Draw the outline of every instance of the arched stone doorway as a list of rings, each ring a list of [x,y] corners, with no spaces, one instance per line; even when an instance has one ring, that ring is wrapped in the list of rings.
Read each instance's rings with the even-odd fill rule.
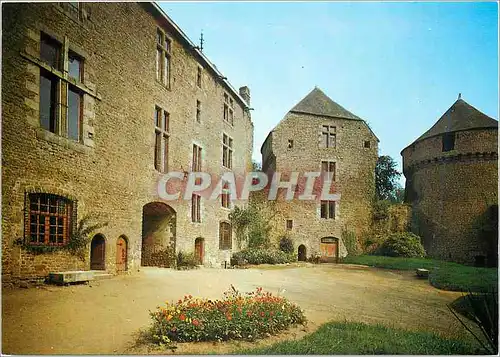
[[[195,256],[197,259],[199,264],[203,264],[204,260],[204,239],[200,237],[197,237],[195,241]]]
[[[306,249],[305,245],[301,244],[303,245],[299,245],[298,250],[298,261],[306,261],[307,257]]]
[[[125,236],[121,235],[117,240],[116,247],[116,269],[117,273],[123,272],[127,271],[128,267],[128,241]]]
[[[105,256],[106,244],[104,236],[101,234],[96,234],[93,238],[91,242],[90,257],[90,270],[105,270]]]
[[[321,256],[320,258],[322,262],[333,262],[337,263],[338,261],[338,255],[339,251],[338,246],[338,238],[334,237],[324,237],[322,238],[321,239],[320,248],[320,252]]]
[[[174,209],[165,203],[159,202],[152,202],[147,204],[143,207],[142,228],[142,239],[141,266],[148,266],[167,267],[171,266],[173,262],[169,260],[175,259],[176,225],[176,213]]]

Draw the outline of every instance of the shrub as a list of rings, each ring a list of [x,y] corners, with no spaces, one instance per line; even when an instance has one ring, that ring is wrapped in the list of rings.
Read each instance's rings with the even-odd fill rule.
[[[394,233],[389,236],[381,245],[377,251],[377,255],[380,255],[396,257],[406,257],[410,258],[423,257],[425,256],[425,251],[420,239],[420,237],[412,233],[406,232],[402,232],[400,233]]]
[[[248,247],[255,248],[262,248],[268,245],[269,245],[269,240],[266,235],[265,232],[263,232],[261,228],[255,224],[252,228],[253,229],[248,232]]]
[[[273,249],[248,248],[233,254],[232,259],[232,265],[237,264],[237,262],[241,262],[245,261],[249,264],[255,264],[253,265],[264,264],[281,264],[288,263],[296,261],[296,257],[295,254],[290,254],[279,250]]]
[[[194,253],[187,253],[179,252],[177,256],[177,269],[192,269],[197,267],[199,263],[198,259],[195,257]]]
[[[356,234],[354,232],[347,230],[343,230],[342,233],[342,239],[346,248],[348,255],[353,256],[355,256],[359,254],[359,252]]]
[[[498,293],[495,289],[487,292],[478,294],[470,292],[454,301],[448,305],[450,310],[458,320],[466,329],[482,346],[488,354],[498,354]],[[458,317],[457,313],[467,318],[477,325],[478,329],[484,335],[482,340]]]
[[[286,253],[294,253],[294,246],[293,241],[290,237],[286,236],[285,236],[280,239],[280,241],[279,246],[281,251],[285,252]]]
[[[373,207],[373,213],[372,211],[373,219],[376,221],[384,220],[388,218],[389,216],[389,208],[391,204],[392,203],[388,200],[379,200],[374,202]]]
[[[315,264],[319,264],[321,261],[321,257],[318,253],[314,253],[309,257],[307,258],[307,262],[313,263]]]
[[[223,300],[213,300],[194,298],[190,295],[174,303],[167,303],[165,307],[158,307],[156,311],[149,313],[153,322],[151,329],[152,336],[155,342],[160,343],[202,341],[222,341],[232,339],[245,339],[250,340],[277,333],[297,324],[305,324],[306,320],[302,310],[295,304],[282,297],[263,292],[262,288],[258,288],[253,292],[242,295],[231,285],[231,290],[225,292]]]

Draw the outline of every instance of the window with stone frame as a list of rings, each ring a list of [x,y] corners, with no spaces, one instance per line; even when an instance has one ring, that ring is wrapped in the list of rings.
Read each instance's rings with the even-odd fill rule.
[[[455,144],[455,133],[453,132],[449,132],[451,133],[444,133],[442,136],[442,151],[445,152],[449,151],[454,150]]]
[[[219,231],[219,249],[222,250],[227,250],[232,249],[232,229],[230,224],[226,222],[220,222]]]
[[[223,115],[223,117],[224,121],[231,125],[235,124],[234,123],[234,103],[233,99],[229,97],[228,93],[224,93]]]
[[[328,181],[336,181],[336,162],[332,161],[322,161],[321,164],[321,171]]]
[[[195,144],[193,144],[193,152],[192,167],[192,171],[195,172],[201,172],[202,166],[202,148],[199,146]]]
[[[336,128],[335,126],[327,125],[322,125],[321,134],[321,147],[328,148],[335,148],[336,146]]]
[[[60,8],[62,9],[69,15],[74,19],[78,20],[82,20],[82,7],[80,2],[74,2],[71,1],[67,2],[60,2],[58,3]]]
[[[230,193],[229,186],[227,182],[225,182],[222,188],[221,199],[221,206],[225,208],[231,208]]]
[[[192,222],[199,223],[201,222],[201,196],[196,194],[192,194],[191,209],[191,214]]]
[[[83,77],[84,61],[83,57],[70,50],[66,52],[63,50],[64,46],[58,41],[45,33],[41,32],[40,39],[40,60],[47,65],[57,71],[50,71],[43,67],[40,68],[39,106],[40,126],[44,129],[58,135],[63,136],[78,142],[82,141],[83,103],[84,93],[79,86],[83,84]],[[67,68],[67,74],[64,73],[63,68]]]
[[[155,126],[154,130],[155,134],[154,162],[154,166],[157,171],[162,172],[168,172],[169,144],[169,139],[170,135],[169,130],[170,114],[158,106],[155,106],[155,113],[154,122]]]
[[[76,203],[64,197],[52,194],[42,193],[31,193],[27,195],[27,222],[26,243],[33,245],[64,245],[68,243],[73,229],[74,223],[73,215],[76,211]]]
[[[201,121],[201,101],[197,100],[196,103],[196,122],[200,123]]]
[[[232,167],[233,142],[233,139],[227,135],[223,133],[223,140],[222,144],[223,148],[223,152],[222,163],[224,167],[231,169]]]
[[[320,214],[321,218],[328,219],[335,219],[335,201],[321,201],[321,205]]]
[[[286,222],[286,229],[288,230],[292,230],[293,226],[293,220],[289,219],[287,219]]]
[[[158,28],[157,30],[156,43],[156,77],[157,81],[164,85],[165,87],[170,88],[171,59],[171,40],[167,36],[162,30]]]
[[[197,73],[196,82],[198,87],[201,88],[202,88],[202,73],[203,69],[199,66],[197,68]]]

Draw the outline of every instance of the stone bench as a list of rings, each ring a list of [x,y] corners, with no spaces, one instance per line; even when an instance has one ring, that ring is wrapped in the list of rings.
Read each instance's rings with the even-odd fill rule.
[[[81,282],[85,282],[89,281],[94,280],[94,272],[90,271],[67,271],[63,272],[53,272],[49,273],[49,280],[48,278],[49,283],[61,284],[65,284]]]
[[[419,269],[416,269],[416,273],[418,277],[425,278],[427,278],[429,274],[429,270],[421,268],[417,268]]]

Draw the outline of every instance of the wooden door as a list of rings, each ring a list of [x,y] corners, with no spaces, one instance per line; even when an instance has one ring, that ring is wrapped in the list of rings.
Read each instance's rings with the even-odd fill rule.
[[[90,270],[105,270],[105,239],[101,235],[97,235],[92,239],[91,246],[91,263]]]
[[[300,245],[298,248],[298,261],[306,261],[307,257],[306,251],[306,247],[304,245]]]
[[[204,246],[203,248],[204,243],[204,239],[202,238],[197,238],[195,241],[195,255],[198,260],[199,264],[203,264],[204,252]]]
[[[325,262],[337,262],[338,258],[338,241],[336,238],[326,237],[327,238],[322,238],[320,245],[321,260]]]
[[[122,272],[127,270],[127,242],[123,237],[119,237],[117,241],[116,252],[116,268],[117,272]]]

